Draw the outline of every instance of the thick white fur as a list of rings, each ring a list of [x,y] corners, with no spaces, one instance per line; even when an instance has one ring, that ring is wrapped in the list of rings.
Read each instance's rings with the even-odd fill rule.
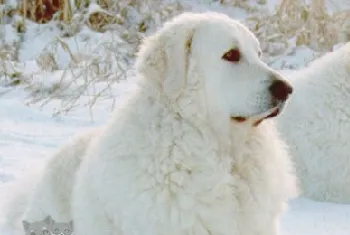
[[[74,137],[68,143],[61,147],[47,163],[43,173],[35,188],[31,199],[29,205],[25,211],[23,219],[34,221],[39,221],[49,215],[56,221],[69,222],[71,218],[71,208],[70,204],[73,184],[76,172],[87,150],[89,145],[93,144],[93,140],[99,135],[100,130],[96,129],[90,129],[92,130],[85,131],[81,134]]]
[[[350,203],[350,90],[350,42],[336,51],[327,54],[314,61],[306,68],[296,72],[291,75],[291,82],[294,88],[294,92],[288,103],[286,110],[278,118],[278,126],[291,148],[293,157],[295,158],[298,174],[301,181],[301,189],[304,195],[316,200],[344,203]]]
[[[218,234],[271,235],[278,234],[279,217],[288,199],[296,195],[296,184],[293,170],[285,144],[279,139],[273,120],[266,120],[256,127],[252,124],[254,117],[273,108],[268,88],[276,78],[282,79],[277,73],[269,68],[258,58],[259,42],[246,27],[224,15],[213,13],[198,14],[185,13],[168,23],[154,35],[146,39],[139,53],[136,66],[140,81],[139,88],[132,97],[97,134],[93,132],[66,145],[47,166],[43,177],[23,218],[30,221],[41,220],[47,212],[56,220],[74,221],[75,235],[143,234],[147,235]],[[237,64],[221,60],[222,55],[233,47],[239,47],[243,60]],[[236,116],[246,116],[247,122],[237,123],[230,119]]]
[[[199,14],[186,13],[168,23],[152,37],[146,39],[140,51],[136,65],[141,78],[140,89],[124,107],[116,113],[95,144],[88,152],[79,170],[73,192],[72,208],[75,232],[79,235],[143,234],[147,235],[176,234],[192,234],[196,235],[215,234],[273,235],[278,233],[279,217],[287,200],[295,194],[295,181],[287,152],[284,145],[279,139],[272,121],[266,121],[254,128],[251,123],[232,123],[229,116],[239,113],[250,115],[270,108],[270,103],[250,100],[255,95],[263,97],[269,96],[268,87],[273,71],[262,64],[257,55],[259,47],[255,37],[243,26],[225,16],[213,13]],[[231,64],[221,59],[221,55],[234,46],[239,46],[246,60],[239,64]]]

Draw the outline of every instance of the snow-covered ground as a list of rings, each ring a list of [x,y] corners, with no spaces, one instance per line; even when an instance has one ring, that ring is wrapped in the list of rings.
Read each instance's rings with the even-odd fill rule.
[[[52,72],[40,69],[35,59],[39,52],[44,49],[52,40],[61,33],[53,26],[48,25],[38,27],[34,24],[28,26],[28,33],[21,39],[12,32],[8,25],[2,28],[7,41],[22,40],[18,57],[20,63],[5,65],[8,71],[12,69],[14,73],[19,70],[24,78],[31,77],[31,84],[37,84],[37,88],[31,86],[25,90],[22,85],[16,88],[0,86],[0,202],[2,192],[6,191],[8,187],[45,160],[62,144],[70,137],[77,132],[90,127],[99,125],[108,119],[112,109],[122,104],[135,87],[135,82],[132,77],[113,85],[109,90],[114,98],[108,98],[99,100],[91,111],[85,105],[91,102],[91,96],[87,95],[83,96],[76,101],[77,106],[66,115],[55,116],[51,114],[63,106],[58,98],[41,107],[39,103],[27,106],[28,96],[34,89],[47,92],[61,82],[63,71],[69,65],[70,56],[63,44],[54,49],[59,69]],[[350,205],[346,205],[315,202],[302,197],[290,202],[290,208],[284,216],[281,227],[282,235],[350,235]],[[89,53],[97,57],[108,50],[104,47],[98,48],[101,42],[115,41],[114,35],[107,33],[101,34],[92,32],[86,28],[81,31],[78,36],[71,39],[64,39],[71,50]],[[287,63],[302,67],[314,56],[313,51],[305,47],[299,47],[294,53],[283,58]],[[240,10],[226,8],[212,3],[210,9],[224,12],[235,18],[244,18],[244,14]],[[193,6],[194,11],[204,11],[209,9],[208,3],[199,4],[189,0],[182,0]],[[343,6],[338,1],[329,1],[330,9],[337,10]],[[277,2],[277,0],[268,1],[271,6]],[[104,89],[97,84],[93,89]],[[65,93],[74,92],[71,87]],[[74,72],[80,72],[79,68],[75,67]],[[73,74],[69,73],[66,77],[71,78]],[[287,74],[291,71],[282,71]],[[92,50],[91,45],[96,45]],[[343,1],[348,7],[347,1]],[[274,66],[279,67],[277,62]]]

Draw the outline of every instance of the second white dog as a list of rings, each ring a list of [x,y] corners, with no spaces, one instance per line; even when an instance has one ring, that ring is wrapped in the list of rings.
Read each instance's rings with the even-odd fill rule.
[[[290,80],[293,85],[295,92],[288,103],[288,108],[277,118],[279,127],[291,148],[293,156],[296,162],[297,171],[301,182],[301,186],[302,194],[315,200],[345,203],[350,203],[350,83],[350,42],[336,51],[327,54],[314,61],[306,68],[292,74]]]

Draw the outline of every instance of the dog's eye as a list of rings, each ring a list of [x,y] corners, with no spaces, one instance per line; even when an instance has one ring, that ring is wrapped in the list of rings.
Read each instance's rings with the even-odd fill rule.
[[[234,49],[232,49],[224,54],[221,58],[227,61],[234,62],[239,62],[240,60],[240,51],[236,48]]]
[[[260,50],[258,53],[259,59],[262,55],[262,52]]]

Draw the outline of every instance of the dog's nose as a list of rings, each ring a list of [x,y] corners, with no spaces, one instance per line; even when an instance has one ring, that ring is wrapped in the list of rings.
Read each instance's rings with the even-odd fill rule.
[[[293,92],[293,88],[287,82],[277,79],[279,80],[275,80],[269,88],[269,90],[274,98],[278,100],[283,101],[287,100],[288,96]]]

